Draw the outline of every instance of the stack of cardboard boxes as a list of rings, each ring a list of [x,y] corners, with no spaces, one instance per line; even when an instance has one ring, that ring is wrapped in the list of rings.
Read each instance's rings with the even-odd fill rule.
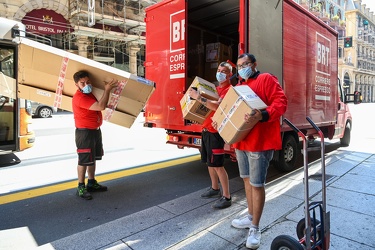
[[[205,49],[206,59],[204,73],[204,79],[205,79],[212,82],[216,81],[216,72],[219,65],[219,63],[224,62],[222,61],[232,60],[232,50],[230,46],[225,45],[221,43],[208,43],[210,44],[206,44],[206,51]]]

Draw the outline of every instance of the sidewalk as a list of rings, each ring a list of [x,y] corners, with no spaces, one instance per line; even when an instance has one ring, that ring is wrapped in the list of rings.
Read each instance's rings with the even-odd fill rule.
[[[50,243],[37,248],[40,249],[110,249],[114,250],[181,249],[246,249],[245,244],[248,230],[231,228],[231,221],[242,213],[247,211],[242,179],[238,177],[230,181],[233,203],[232,207],[222,210],[215,210],[210,207],[216,199],[201,199],[200,194],[203,190],[199,191],[102,225],[83,232]],[[375,223],[375,152],[358,152],[347,148],[347,150],[340,149],[330,153],[326,157],[327,191],[327,209],[330,213],[330,249],[354,249],[369,250],[375,248],[375,239],[372,234]],[[268,183],[266,187],[266,203],[261,221],[262,239],[260,250],[269,249],[273,239],[278,235],[286,234],[296,238],[296,226],[299,220],[304,218],[303,199],[303,170],[297,170],[278,180]],[[317,178],[310,178],[310,197],[314,200],[321,201],[321,181]],[[310,164],[309,174],[317,176],[321,166],[319,161]]]

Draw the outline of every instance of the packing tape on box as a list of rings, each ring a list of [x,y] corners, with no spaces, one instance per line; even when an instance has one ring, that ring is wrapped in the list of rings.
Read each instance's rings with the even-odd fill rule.
[[[203,83],[198,83],[197,85],[197,89],[200,85],[201,86],[205,89],[211,92],[215,93],[216,91],[217,90],[208,85]]]
[[[62,93],[64,85],[68,63],[69,62],[69,58],[67,57],[63,57],[59,75],[58,80],[55,96],[53,107],[58,108],[62,107],[61,106],[62,98]]]
[[[251,130],[251,127],[249,130],[249,128],[241,130],[235,126],[231,120],[230,119],[237,109],[238,109],[240,102],[244,100],[243,97],[239,96],[232,107],[230,109],[228,112],[228,114],[225,113],[223,109],[219,106],[219,108],[221,111],[225,116],[225,117],[219,126],[217,130],[220,134],[228,122],[238,131],[242,131]]]
[[[105,109],[104,118],[105,121],[109,121],[113,114],[113,113],[117,106],[120,98],[120,96],[128,80],[118,81],[118,85],[117,87],[111,95],[107,105],[107,108]]]

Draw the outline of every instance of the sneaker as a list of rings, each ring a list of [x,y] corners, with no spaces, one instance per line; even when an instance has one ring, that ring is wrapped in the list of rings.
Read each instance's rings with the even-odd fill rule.
[[[259,229],[254,228],[250,228],[249,231],[248,237],[246,243],[246,247],[252,249],[258,249],[260,245],[261,235],[261,233]]]
[[[105,186],[101,185],[95,180],[94,184],[88,184],[87,187],[87,191],[92,192],[100,192],[107,191],[108,188]]]
[[[232,220],[232,226],[236,228],[242,229],[246,228],[250,228],[252,222],[249,218],[248,214],[247,214],[241,218],[239,218]]]
[[[220,189],[218,190],[214,190],[211,186],[207,191],[202,194],[201,193],[201,198],[216,198],[221,196]]]
[[[231,199],[229,200],[225,197],[224,196],[219,199],[219,200],[214,203],[212,207],[214,208],[221,209],[225,208],[230,207],[232,203]]]
[[[76,192],[77,196],[78,196],[86,200],[91,200],[92,198],[91,194],[88,192],[85,186],[79,186],[77,189],[77,194]]]

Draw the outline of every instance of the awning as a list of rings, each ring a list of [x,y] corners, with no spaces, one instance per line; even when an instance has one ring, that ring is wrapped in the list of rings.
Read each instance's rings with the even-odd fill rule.
[[[35,9],[25,15],[26,16],[22,19],[22,23],[26,25],[26,32],[30,32],[40,34],[59,34],[67,32],[73,28],[70,25],[63,15],[59,14],[52,10],[42,9]]]

